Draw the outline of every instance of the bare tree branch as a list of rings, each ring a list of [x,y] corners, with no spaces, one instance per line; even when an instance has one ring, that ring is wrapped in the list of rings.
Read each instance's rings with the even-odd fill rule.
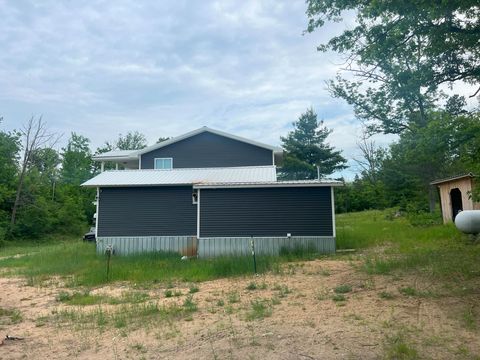
[[[47,125],[42,116],[35,118],[33,115],[22,127],[20,132],[24,140],[24,149],[20,175],[19,178],[16,194],[11,216],[11,226],[15,226],[17,212],[19,206],[23,188],[25,176],[29,169],[32,156],[35,151],[44,147],[48,144],[52,146],[61,138],[54,133],[49,132]]]

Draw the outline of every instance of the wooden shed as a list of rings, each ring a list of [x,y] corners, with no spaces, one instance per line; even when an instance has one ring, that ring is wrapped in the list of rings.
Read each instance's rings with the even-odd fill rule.
[[[456,215],[463,210],[480,210],[480,203],[473,201],[471,196],[473,185],[474,187],[475,176],[471,173],[460,175],[433,181],[429,184],[435,185],[439,188],[441,209],[444,223],[454,221]]]

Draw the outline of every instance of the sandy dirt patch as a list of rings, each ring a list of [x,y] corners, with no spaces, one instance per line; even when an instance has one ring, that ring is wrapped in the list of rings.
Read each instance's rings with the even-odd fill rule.
[[[200,290],[192,295],[198,310],[187,317],[177,321],[156,321],[146,318],[141,326],[82,326],[54,321],[54,315],[65,309],[78,312],[114,311],[122,306],[109,304],[85,306],[71,306],[60,303],[57,299],[60,292],[74,290],[61,288],[55,281],[44,287],[27,286],[24,278],[0,278],[0,308],[20,312],[22,319],[16,323],[0,318],[0,335],[23,336],[24,340],[6,341],[0,348],[0,359],[170,359],[383,359],[396,350],[395,346],[404,343],[416,351],[420,358],[443,359],[475,359],[480,353],[480,339],[476,324],[465,325],[463,315],[479,298],[438,296],[410,294],[408,288],[429,294],[436,292],[436,285],[410,277],[369,276],[358,270],[356,263],[339,260],[317,260],[286,265],[282,273],[212,281],[196,284]],[[120,298],[126,291],[139,291],[149,293],[149,301],[161,304],[183,303],[188,295],[190,284],[177,283],[171,291],[183,294],[166,298],[164,283],[145,289],[140,289],[123,283],[93,289],[91,293]],[[253,304],[264,304],[264,312],[252,320]],[[338,294],[333,290],[342,285],[346,293]],[[257,285],[255,290],[246,289],[253,281]]]

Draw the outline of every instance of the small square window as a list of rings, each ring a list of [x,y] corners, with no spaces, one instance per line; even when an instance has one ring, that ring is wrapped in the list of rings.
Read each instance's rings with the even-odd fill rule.
[[[155,158],[154,165],[154,169],[169,170],[173,168],[173,158]]]

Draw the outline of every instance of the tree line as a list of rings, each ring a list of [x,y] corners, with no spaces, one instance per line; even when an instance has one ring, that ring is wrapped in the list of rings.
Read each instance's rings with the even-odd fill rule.
[[[358,138],[358,146],[361,156],[355,160],[358,172],[354,180],[345,182],[345,186],[336,191],[336,205],[339,212],[396,207],[412,213],[435,211],[438,196],[435,189],[428,184],[434,179],[466,172],[480,173],[480,111],[478,107],[467,108],[465,97],[445,91],[459,83],[473,85],[471,98],[475,98],[480,92],[480,8],[475,0],[457,0],[427,3],[423,1],[397,2],[326,0],[307,0],[307,34],[315,31],[329,22],[341,22],[344,14],[355,15],[354,25],[317,47],[319,51],[334,51],[345,58],[343,69],[326,85],[332,96],[345,100],[353,109],[356,117],[363,125],[363,131]],[[0,240],[9,239],[37,238],[56,233],[80,234],[92,218],[94,211],[94,191],[78,186],[84,181],[99,172],[98,164],[93,163],[90,139],[73,132],[65,147],[58,151],[55,147],[56,137],[49,132],[42,118],[33,118],[17,131],[0,131]],[[318,119],[313,109],[307,109],[293,124],[293,130],[280,139],[286,154],[278,176],[283,179],[313,179],[327,176],[346,168],[347,162],[342,153],[327,142],[330,130]],[[145,136],[137,132],[131,132],[113,141],[108,141],[94,152],[100,153],[117,149],[139,149],[146,146]],[[375,134],[397,134],[399,139],[387,147],[378,147],[370,137]],[[480,198],[478,186],[470,196]]]

